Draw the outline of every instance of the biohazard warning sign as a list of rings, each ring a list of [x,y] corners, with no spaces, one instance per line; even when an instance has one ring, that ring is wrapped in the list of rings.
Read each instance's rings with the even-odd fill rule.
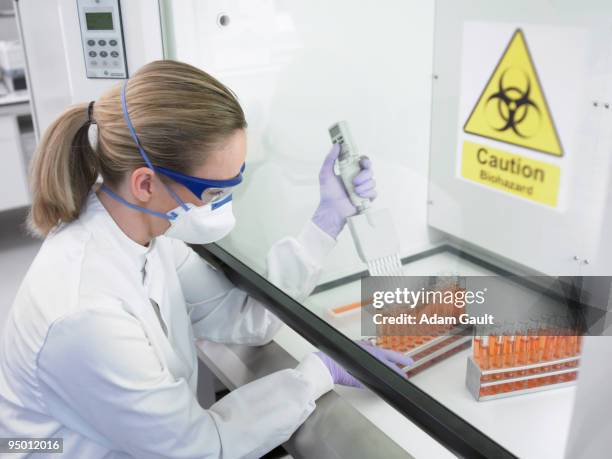
[[[463,156],[461,166],[461,176],[467,179],[498,190],[507,193],[545,205],[556,207],[558,203],[558,193],[560,181],[560,168],[555,165],[514,154],[485,145],[465,140],[463,146]]]
[[[523,32],[517,28],[465,124],[463,129],[467,133],[472,134],[557,156],[562,156],[563,152],[556,128],[532,59]]]

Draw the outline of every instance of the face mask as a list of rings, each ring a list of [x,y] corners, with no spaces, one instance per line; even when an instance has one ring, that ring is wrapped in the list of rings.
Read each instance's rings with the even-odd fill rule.
[[[210,204],[198,207],[191,204],[186,204],[189,210],[185,210],[181,205],[170,213],[175,214],[176,218],[170,221],[170,226],[164,234],[169,237],[179,239],[188,243],[197,244],[206,244],[218,241],[228,235],[235,225],[235,218],[232,209],[231,201],[215,208]]]
[[[129,202],[122,197],[116,194],[103,184],[100,190],[108,195],[113,199],[131,208],[165,219],[170,222],[170,226],[163,235],[194,244],[206,244],[215,242],[226,236],[235,227],[235,219],[232,207],[232,195],[227,196],[220,202],[200,206],[196,206],[190,203],[185,203],[181,201],[181,205],[166,214],[148,209]]]
[[[140,143],[130,119],[127,107],[126,93],[127,79],[122,87],[121,98],[123,115],[131,135],[143,159],[149,168],[162,174],[185,186],[200,199],[204,199],[207,188],[220,193],[220,197],[207,205],[199,206],[183,202],[179,197],[166,183],[162,182],[170,195],[175,199],[179,206],[168,213],[157,212],[131,203],[113,192],[107,187],[103,185],[100,189],[114,199],[131,208],[168,220],[170,224],[164,235],[194,244],[205,244],[215,242],[226,236],[234,228],[235,220],[232,209],[232,201],[231,189],[242,181],[243,166],[238,176],[229,180],[209,180],[196,178],[161,168],[154,167]]]

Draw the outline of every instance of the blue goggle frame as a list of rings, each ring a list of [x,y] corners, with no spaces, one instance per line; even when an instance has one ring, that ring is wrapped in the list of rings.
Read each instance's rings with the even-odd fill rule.
[[[199,199],[205,201],[205,190],[214,189],[221,189],[226,191],[214,197],[211,201],[212,207],[216,208],[232,200],[231,192],[233,188],[242,182],[245,164],[243,164],[238,175],[231,179],[223,180],[204,179],[187,175],[182,173],[161,167],[157,167],[153,165],[141,144],[134,127],[129,116],[126,99],[126,89],[128,80],[125,80],[122,87],[121,94],[121,100],[123,115],[131,135],[136,145],[141,156],[149,168],[163,175],[184,186],[188,189]],[[166,186],[169,192],[186,211],[187,206],[170,187]]]
[[[205,191],[211,189],[220,189],[227,190],[212,201],[212,202],[216,202],[226,197],[229,192],[231,192],[231,189],[241,183],[243,179],[242,175],[245,169],[245,164],[243,164],[238,175],[231,179],[223,180],[204,179],[183,174],[182,173],[161,167],[156,167],[155,170],[161,174],[184,186],[188,189],[199,199],[205,201]]]

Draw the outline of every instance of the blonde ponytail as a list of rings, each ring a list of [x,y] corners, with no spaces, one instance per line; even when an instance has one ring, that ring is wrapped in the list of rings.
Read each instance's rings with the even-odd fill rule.
[[[33,201],[28,218],[28,226],[31,232],[40,236],[45,236],[60,223],[73,221],[77,218],[89,192],[97,177],[97,169],[95,155],[88,141],[88,105],[84,103],[70,107],[47,128],[37,149],[31,172],[31,177]]]
[[[235,132],[247,126],[243,110],[231,90],[202,70],[187,64],[169,60],[147,63],[127,81],[126,95],[130,117],[142,145],[154,166],[190,174],[205,161],[207,155]],[[88,104],[80,104],[67,109],[46,131],[38,148],[31,174],[33,202],[28,221],[32,233],[44,236],[60,223],[69,223],[77,218],[91,188],[99,175],[109,187],[115,186],[136,168],[146,166],[136,147],[125,122],[121,106],[120,94],[122,81],[102,95],[94,104],[93,115],[98,132],[95,152],[90,146],[88,140]]]

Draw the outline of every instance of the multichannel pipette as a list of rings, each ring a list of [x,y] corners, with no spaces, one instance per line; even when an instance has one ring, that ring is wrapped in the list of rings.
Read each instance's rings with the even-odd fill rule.
[[[341,121],[328,128],[333,143],[340,145],[341,149],[338,159],[338,167],[342,181],[349,197],[357,209],[357,214],[348,218],[348,225],[358,253],[362,261],[367,264],[371,276],[384,276],[401,275],[400,244],[389,209],[372,209],[369,199],[358,196],[354,190],[353,180],[361,170],[360,163],[361,157],[352,138],[346,121]]]

